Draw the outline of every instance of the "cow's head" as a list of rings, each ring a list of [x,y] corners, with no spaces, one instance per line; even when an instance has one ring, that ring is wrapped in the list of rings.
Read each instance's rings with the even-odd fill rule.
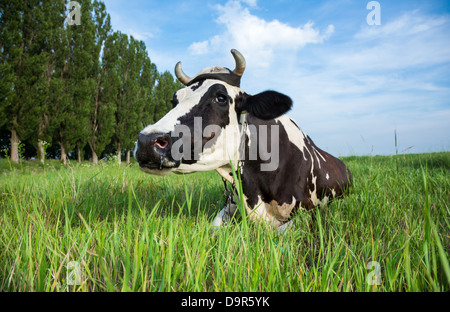
[[[165,174],[170,172],[181,173],[212,170],[228,164],[230,160],[239,159],[239,150],[242,140],[241,115],[248,113],[258,118],[266,120],[276,118],[289,110],[292,104],[291,98],[274,91],[268,91],[252,96],[240,89],[240,81],[246,65],[245,60],[241,53],[233,49],[231,52],[235,60],[236,65],[234,71],[218,66],[204,69],[197,76],[190,78],[182,70],[180,61],[175,68],[175,73],[177,77],[186,87],[175,92],[173,99],[173,109],[157,122],[144,128],[139,135],[135,151],[135,157],[143,171],[154,174]]]

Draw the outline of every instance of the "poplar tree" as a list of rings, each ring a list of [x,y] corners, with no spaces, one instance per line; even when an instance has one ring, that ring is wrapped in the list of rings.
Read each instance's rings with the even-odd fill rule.
[[[2,81],[1,94],[2,98],[1,105],[1,112],[4,117],[1,122],[11,134],[10,140],[11,144],[10,153],[10,158],[14,163],[19,161],[18,150],[19,138],[17,132],[18,125],[17,122],[21,104],[21,100],[17,98],[16,91],[20,77],[17,74],[17,70],[23,68],[23,61],[24,41],[22,40],[23,24],[23,5],[22,1],[16,1],[6,0],[1,2],[0,7],[0,33]]]
[[[1,39],[0,42],[0,78],[2,82],[0,84],[0,129],[6,124],[7,118],[7,109],[9,105],[9,99],[12,95],[13,91],[14,75],[11,69],[10,65],[7,61],[4,53],[3,52],[3,47]]]
[[[42,77],[45,70],[46,55],[41,51],[39,37],[43,27],[44,12],[40,1],[3,0],[0,7],[0,31],[2,76],[5,80],[5,84],[2,88],[2,102],[0,111],[4,117],[4,124],[11,134],[11,150],[10,159],[14,162],[19,162],[18,147],[20,140],[25,140],[35,132],[39,124],[39,112],[46,95],[42,88]]]
[[[114,145],[116,149],[119,163],[121,162],[121,155],[123,150],[127,150],[127,163],[129,162],[130,152],[134,147],[136,138],[141,128],[139,123],[142,103],[139,99],[143,90],[141,77],[144,73],[144,60],[148,57],[144,42],[136,40],[131,36],[130,38],[125,34],[119,33],[117,42],[119,50],[117,63],[119,86],[116,103]]]
[[[104,149],[107,144],[111,142],[114,129],[114,121],[115,105],[110,103],[109,90],[110,86],[105,83],[105,76],[106,68],[104,64],[100,64],[100,52],[111,30],[110,16],[106,12],[104,3],[99,1],[93,1],[93,16],[94,50],[92,56],[91,76],[94,77],[94,91],[91,95],[90,115],[87,132],[87,141],[91,149],[92,155],[92,162],[96,164],[98,161],[98,157]]]
[[[179,89],[185,87],[180,83],[171,75],[169,71],[164,71],[166,72],[158,74],[157,84],[155,88],[154,97],[155,102],[154,109],[154,116],[153,120],[156,121],[162,118],[173,106],[171,102],[173,98],[173,93]]]
[[[51,96],[54,106],[51,123],[55,138],[61,147],[61,161],[65,163],[68,157],[68,153],[76,147],[79,161],[81,161],[81,151],[88,141],[93,131],[98,134],[98,123],[92,124],[92,119],[96,122],[102,117],[96,117],[99,113],[95,105],[98,99],[100,74],[100,52],[104,41],[111,27],[109,15],[106,13],[104,4],[98,1],[82,0],[80,4],[80,25],[66,25],[63,37],[64,44],[60,47],[64,60],[58,63],[62,66],[55,70],[56,79],[51,82],[54,91]],[[94,163],[98,159],[94,151],[93,156]]]
[[[154,110],[155,104],[155,100],[154,96],[156,83],[159,76],[156,65],[152,63],[149,57],[144,58],[142,73],[140,77],[140,81],[139,96],[138,98],[140,110],[139,117],[140,117],[139,121],[141,130],[150,123],[155,122]]]
[[[58,81],[54,80],[52,84],[55,89],[53,96],[54,106],[51,124],[54,131],[54,136],[61,149],[60,157],[62,162],[66,164],[68,154],[75,146],[77,142],[85,136],[89,112],[85,107],[89,107],[90,96],[94,91],[94,83],[91,71],[92,61],[94,49],[94,34],[95,30],[91,15],[92,8],[91,1],[80,1],[81,11],[76,13],[80,15],[80,25],[72,24],[74,25],[66,24],[63,36],[63,44],[61,46],[64,62],[58,72]]]
[[[0,4],[0,77],[1,81],[0,86],[0,129],[7,123],[7,118],[9,118],[8,109],[11,104],[10,98],[13,93],[13,87],[15,78],[14,73],[12,70],[12,64],[13,55],[11,55],[11,49],[14,49],[13,45],[14,37],[18,34],[18,30],[12,25],[8,19],[11,15],[11,9],[8,8],[8,2]]]
[[[33,109],[29,114],[35,114],[38,119],[38,126],[31,135],[31,141],[36,149],[39,158],[42,163],[45,157],[45,153],[43,143],[45,141],[49,143],[52,141],[52,134],[50,124],[52,105],[53,92],[58,90],[52,82],[58,76],[55,76],[57,72],[56,68],[58,64],[63,63],[66,55],[65,50],[61,48],[64,38],[64,26],[66,6],[64,1],[41,1],[35,9],[38,10],[36,26],[39,30],[36,37],[35,53],[40,56],[42,74],[34,94],[30,94],[34,104]]]

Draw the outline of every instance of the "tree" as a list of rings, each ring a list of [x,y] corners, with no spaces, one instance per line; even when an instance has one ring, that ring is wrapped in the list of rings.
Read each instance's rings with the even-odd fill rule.
[[[115,105],[109,104],[109,95],[111,86],[108,86],[105,82],[105,73],[107,69],[104,64],[100,64],[100,52],[111,30],[110,17],[106,12],[104,2],[94,1],[93,3],[94,39],[93,64],[91,68],[91,75],[94,79],[95,85],[91,100],[90,113],[90,117],[88,125],[87,140],[92,152],[92,163],[98,163],[98,157],[106,146],[111,140],[113,134]]]
[[[56,69],[57,65],[63,63],[67,54],[63,46],[64,40],[64,29],[65,11],[66,7],[64,1],[41,1],[38,5],[38,11],[36,26],[39,30],[35,39],[36,43],[34,53],[39,56],[42,62],[41,69],[42,73],[39,84],[36,85],[35,92],[32,96],[34,104],[33,109],[30,113],[36,115],[38,119],[38,128],[31,135],[31,141],[36,149],[40,161],[44,162],[45,154],[43,142],[52,142],[52,136],[50,124],[53,94],[55,91],[55,85],[51,82],[58,78]]]
[[[141,129],[140,116],[142,109],[145,104],[144,100],[148,100],[148,95],[152,93],[156,72],[151,70],[156,66],[152,66],[145,47],[145,43],[137,40],[124,34],[117,33],[118,40],[116,42],[118,52],[116,61],[117,74],[119,86],[117,95],[115,101],[116,105],[114,143],[118,157],[118,162],[121,163],[121,155],[123,150],[127,151],[126,160],[128,164],[130,160],[130,153],[134,146],[137,135]]]
[[[138,97],[139,105],[140,109],[139,114],[139,128],[142,129],[150,123],[155,121],[154,115],[155,111],[155,88],[159,74],[156,65],[153,63],[151,61],[147,53],[144,59],[142,72],[140,77]]]
[[[184,87],[178,80],[175,80],[173,76],[167,71],[158,75],[157,84],[155,88],[154,97],[155,100],[153,122],[154,122],[162,118],[168,111],[172,109],[172,105],[171,101],[173,97],[173,93],[178,90]]]
[[[0,85],[0,103],[3,103],[0,106],[0,128],[4,126],[6,122],[7,114],[7,106],[9,103],[9,97],[13,94],[13,89],[14,75],[11,69],[11,65],[6,62],[3,51],[2,43],[0,39],[0,78],[2,82]]]
[[[55,138],[61,147],[61,161],[65,163],[71,150],[77,147],[78,161],[81,161],[82,150],[92,133],[92,121],[97,122],[100,118],[96,117],[99,112],[96,106],[99,96],[100,65],[99,61],[101,49],[104,41],[111,28],[109,15],[106,13],[104,4],[98,1],[82,0],[80,4],[81,13],[79,25],[66,25],[64,29],[63,40],[60,48],[62,60],[59,61],[60,66],[55,69],[55,78],[51,83],[53,92],[51,96],[51,105],[53,105],[51,123]],[[94,124],[94,132],[98,134],[98,124]],[[92,159],[96,162],[97,157],[94,151]]]
[[[80,139],[85,137],[84,133],[89,115],[89,111],[85,108],[89,106],[90,95],[94,92],[93,83],[93,77],[90,76],[94,47],[94,29],[91,15],[92,5],[90,1],[81,1],[81,8],[80,25],[71,25],[67,24],[63,27],[64,31],[61,37],[61,45],[59,49],[61,52],[61,60],[59,68],[56,69],[57,74],[55,79],[51,83],[54,91],[51,97],[53,106],[51,122],[55,140],[59,143],[61,150],[60,160],[66,165],[68,154],[75,146]]]
[[[39,113],[43,106],[42,104],[47,94],[43,88],[43,77],[48,59],[47,54],[42,49],[40,40],[43,30],[47,25],[44,21],[45,17],[42,2],[34,1],[5,0],[1,2],[0,13],[1,71],[6,84],[1,88],[2,104],[0,111],[4,118],[3,122],[11,134],[11,159],[14,163],[19,161],[18,148],[20,139],[24,140],[31,136],[39,126]]]

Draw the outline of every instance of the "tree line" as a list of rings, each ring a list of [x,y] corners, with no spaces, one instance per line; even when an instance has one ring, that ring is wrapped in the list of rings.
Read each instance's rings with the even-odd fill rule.
[[[139,131],[147,125],[156,121],[172,108],[172,93],[183,86],[168,72],[160,73],[150,59],[144,42],[119,31],[112,31],[110,17],[103,2],[95,0],[79,0],[78,26],[67,22],[69,1],[61,0],[38,1],[34,0],[2,0],[0,6],[0,100],[0,129],[10,135],[9,156],[12,161],[19,162],[19,142],[25,142],[35,148],[37,159],[44,160],[46,147],[50,144],[59,148],[60,158],[65,164],[69,154],[81,162],[85,147],[89,148],[92,162],[97,164],[98,158],[107,146],[113,146],[120,163],[121,155],[125,154],[128,162]]]

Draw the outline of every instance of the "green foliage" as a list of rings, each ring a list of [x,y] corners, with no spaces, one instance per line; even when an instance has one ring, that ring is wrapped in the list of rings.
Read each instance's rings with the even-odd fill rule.
[[[150,59],[146,57],[144,61],[142,73],[140,77],[139,102],[140,111],[139,112],[139,119],[138,123],[141,129],[145,128],[148,125],[157,121],[154,114],[155,107],[157,102],[155,96],[155,85],[157,81],[158,75],[156,65],[152,63]]]
[[[58,143],[67,153],[77,146],[82,149],[88,142],[94,154],[99,155],[113,139],[117,148],[132,149],[136,137],[140,129],[155,120],[155,107],[159,100],[163,105],[158,107],[159,117],[170,109],[166,104],[173,94],[159,92],[157,101],[154,89],[158,74],[156,67],[150,60],[144,43],[121,33],[111,33],[110,17],[103,2],[95,0],[79,0],[81,11],[80,25],[68,25],[65,21],[68,1],[6,0],[1,2],[0,11],[0,77],[2,81],[0,88],[0,126],[18,134],[18,139],[34,143],[35,149],[39,140]],[[172,75],[164,78],[169,84],[168,89],[174,91]]]
[[[172,105],[171,101],[173,97],[173,93],[177,90],[183,87],[167,70],[163,73],[158,75],[157,84],[155,88],[155,99],[156,103],[155,105],[154,122],[160,119],[164,116],[166,112],[172,109]]]
[[[92,92],[90,95],[90,112],[88,131],[88,142],[93,153],[99,155],[110,141],[113,134],[114,126],[114,116],[116,108],[114,104],[110,103],[110,98],[108,92],[108,80],[105,76],[105,66],[100,65],[101,49],[105,42],[111,31],[110,17],[106,12],[105,6],[102,2],[94,1],[92,5],[93,11],[89,11],[86,15],[89,20],[84,24],[91,36],[89,43],[91,47],[91,55],[92,65],[89,69],[88,75],[92,80]],[[81,4],[81,8],[86,8],[86,5]],[[87,34],[83,31],[83,37]],[[86,0],[87,3],[92,1]],[[83,19],[81,23],[83,26]]]
[[[450,242],[450,211],[448,206],[450,190],[450,153],[344,158],[354,176],[354,184],[346,196],[312,212],[300,211],[293,218],[295,227],[280,237],[273,228],[239,219],[217,230],[211,229],[211,221],[224,205],[223,184],[216,172],[159,177],[145,174],[134,165],[127,167],[104,161],[98,166],[71,164],[69,168],[51,162],[44,167],[38,162],[25,162],[10,169],[5,159],[0,162],[0,221],[0,291],[384,291],[448,291],[450,286],[448,257]],[[80,263],[82,277],[80,285],[68,285],[67,264],[72,261]],[[381,285],[367,283],[370,270],[366,267],[371,260],[380,263]]]
[[[3,121],[8,129],[17,131],[19,137],[23,140],[29,139],[37,143],[38,139],[51,140],[48,130],[48,119],[50,87],[50,82],[57,59],[55,55],[59,45],[61,29],[54,26],[59,25],[64,14],[64,3],[45,1],[2,1],[2,13],[0,19],[0,42],[2,42],[1,65],[2,86],[1,90],[2,105],[0,112],[3,116]]]
[[[134,143],[139,131],[143,128],[140,121],[143,108],[150,108],[153,100],[148,96],[152,94],[156,73],[155,71],[148,71],[148,64],[151,64],[144,42],[135,39],[119,32],[116,32],[108,37],[105,44],[103,60],[103,66],[105,70],[105,83],[103,88],[108,95],[109,93],[108,102],[115,105],[115,122],[114,141],[116,149],[120,151],[124,149],[130,150],[134,148]],[[145,101],[150,101],[149,105]]]

